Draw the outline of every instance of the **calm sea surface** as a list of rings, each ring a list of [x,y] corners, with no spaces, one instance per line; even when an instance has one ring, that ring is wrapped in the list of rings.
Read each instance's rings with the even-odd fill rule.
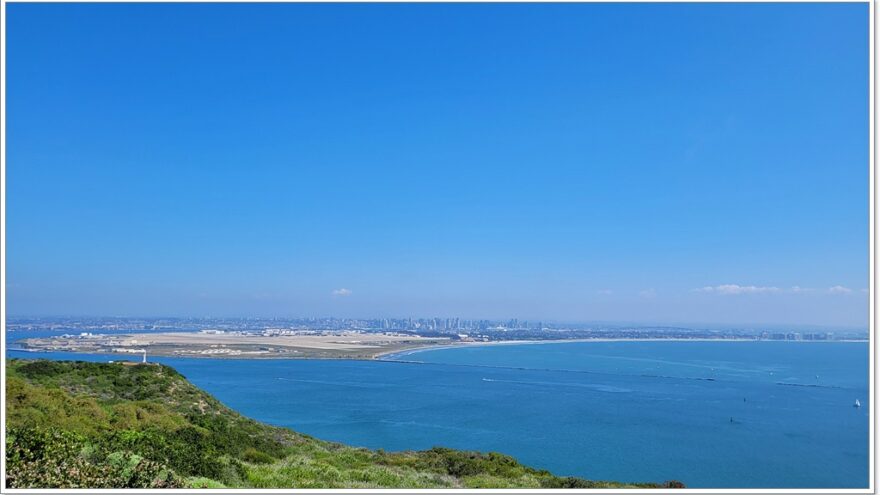
[[[232,408],[261,421],[292,428],[323,439],[385,450],[423,449],[438,446],[507,453],[532,466],[548,469],[557,474],[626,481],[681,480],[691,487],[820,487],[851,488],[868,486],[868,344],[862,343],[735,342],[591,342],[547,344],[499,345],[429,350],[395,356],[396,362],[325,360],[232,360],[155,358],[172,366]],[[27,353],[7,350],[8,357],[43,357],[107,361],[111,356],[89,356],[60,353]],[[852,407],[857,398],[863,407]]]

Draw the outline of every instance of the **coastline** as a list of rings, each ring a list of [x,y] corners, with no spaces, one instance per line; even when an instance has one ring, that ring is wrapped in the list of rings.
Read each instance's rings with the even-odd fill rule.
[[[817,340],[764,340],[749,338],[695,338],[691,339],[681,338],[593,338],[591,339],[527,340],[514,340],[479,342],[461,342],[456,344],[436,345],[425,346],[401,351],[389,351],[376,354],[373,359],[381,361],[395,361],[394,357],[405,356],[426,351],[446,349],[452,349],[470,347],[512,345],[530,345],[597,342],[597,343],[620,342],[774,342],[797,343],[870,343],[868,339]]]
[[[400,358],[422,352],[435,350],[490,346],[532,345],[578,343],[649,342],[775,342],[796,344],[801,343],[809,344],[826,343],[870,343],[869,339],[813,340],[763,340],[750,338],[591,338],[586,339],[524,340],[513,340],[447,343],[438,345],[433,344],[405,349],[390,350],[377,353],[369,357],[345,356],[233,355],[201,355],[197,354],[183,355],[176,355],[161,353],[154,353],[149,356],[172,358],[189,359],[252,360],[339,360],[399,362]],[[54,352],[76,355],[90,355],[119,356],[123,361],[129,354],[93,350],[89,351],[61,350],[50,351],[11,346],[7,351],[35,354]]]

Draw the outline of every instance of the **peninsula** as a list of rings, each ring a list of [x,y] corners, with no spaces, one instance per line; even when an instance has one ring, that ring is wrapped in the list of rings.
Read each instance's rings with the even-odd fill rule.
[[[250,332],[215,330],[203,330],[198,332],[175,332],[120,334],[96,334],[85,332],[78,335],[66,335],[51,337],[24,339],[17,342],[21,349],[33,351],[58,351],[80,353],[137,354],[144,353],[157,356],[251,358],[373,359],[381,355],[430,346],[447,345],[452,341],[444,337],[426,337],[389,332],[369,333],[350,331],[303,332],[266,330],[259,332]]]

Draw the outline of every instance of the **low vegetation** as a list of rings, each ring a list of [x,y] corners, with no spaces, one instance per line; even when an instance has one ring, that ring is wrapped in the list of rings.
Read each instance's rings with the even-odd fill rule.
[[[7,361],[7,449],[6,454],[7,488],[285,488],[289,487],[310,488],[591,488],[614,487],[682,487],[677,481],[663,484],[626,484],[557,476],[521,465],[511,456],[436,448],[425,451],[390,452],[368,450],[323,441],[286,429],[271,426],[243,417],[193,385],[171,367],[157,364],[103,363],[14,359]]]

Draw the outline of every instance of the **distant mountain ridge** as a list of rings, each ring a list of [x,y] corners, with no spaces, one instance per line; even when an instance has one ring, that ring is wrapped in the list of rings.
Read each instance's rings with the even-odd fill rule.
[[[7,449],[6,453],[7,487],[18,488],[430,488],[644,488],[683,487],[679,482],[631,484],[555,476],[548,472],[524,466],[508,455],[435,448],[425,451],[388,453],[323,441],[283,428],[267,425],[242,416],[186,380],[173,368],[159,364],[110,363],[9,359],[6,366]]]

